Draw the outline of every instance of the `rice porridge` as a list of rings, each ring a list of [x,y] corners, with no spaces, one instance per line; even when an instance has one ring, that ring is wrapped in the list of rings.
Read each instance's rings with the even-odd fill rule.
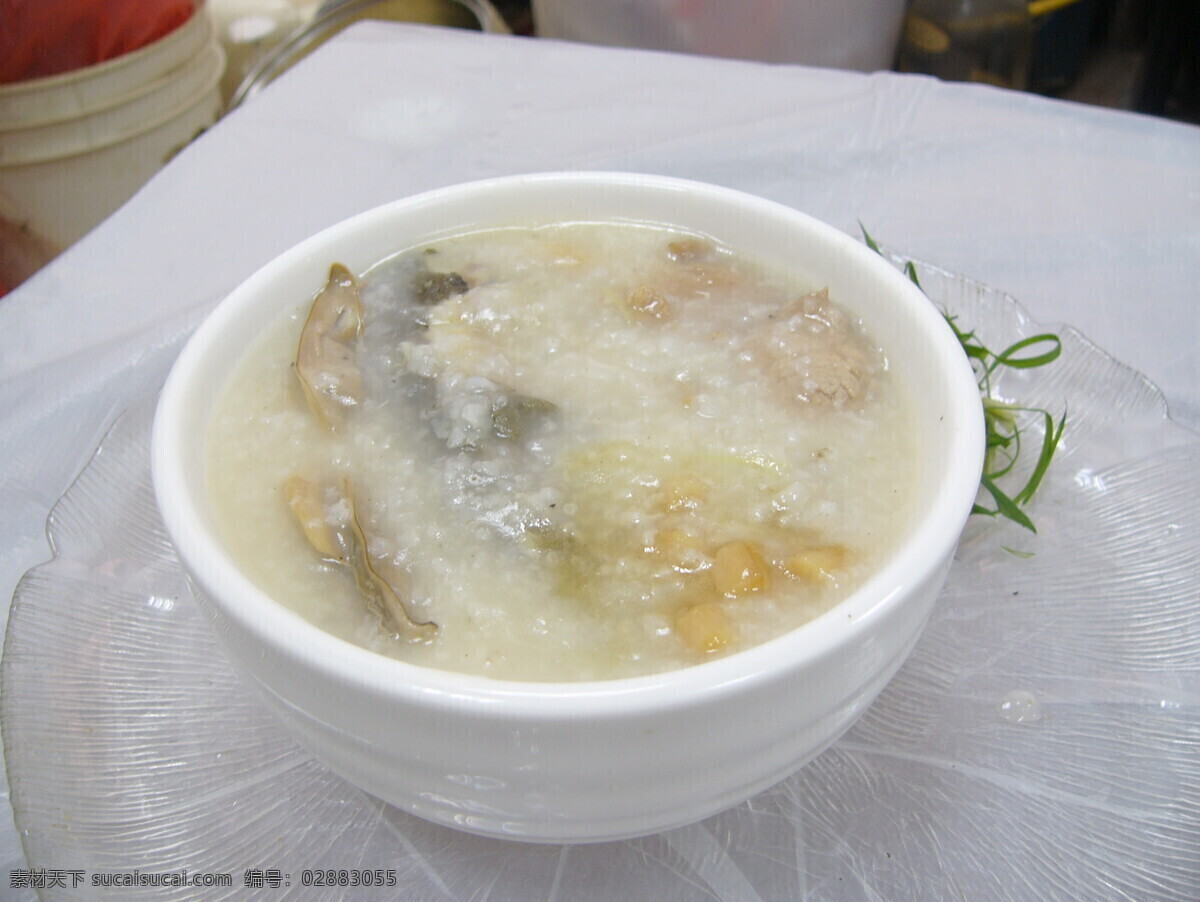
[[[856,587],[893,549],[911,519],[916,457],[909,407],[875,339],[820,286],[769,268],[708,238],[629,223],[582,223],[476,232],[405,250],[359,277],[334,264],[327,287],[297,304],[232,373],[208,435],[208,490],[226,542],[241,566],[263,590],[316,625],[373,651],[422,665],[518,680],[591,680],[639,675],[698,663],[771,639],[819,615]]]

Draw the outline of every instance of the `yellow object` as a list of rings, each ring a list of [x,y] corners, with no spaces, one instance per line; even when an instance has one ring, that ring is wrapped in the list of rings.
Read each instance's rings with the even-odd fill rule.
[[[734,541],[723,546],[715,553],[712,571],[715,587],[720,594],[732,598],[766,589],[769,585],[768,567],[760,552],[750,543],[743,541]]]
[[[1027,85],[1033,38],[1032,18],[1027,0],[974,0],[970,3],[961,3],[950,0],[912,0],[897,60],[898,71],[930,75],[945,81],[975,81],[1012,89],[1024,89]]]
[[[835,581],[837,572],[845,568],[848,554],[847,549],[840,545],[828,545],[804,549],[788,558],[785,564],[785,569],[791,576],[815,583],[823,581]]]
[[[676,619],[676,629],[680,636],[694,651],[706,654],[716,652],[727,646],[733,639],[733,625],[728,616],[719,605],[712,603],[703,603],[686,608]]]
[[[664,478],[662,488],[662,509],[669,512],[677,512],[696,509],[709,495],[709,486],[703,479],[693,474],[685,472],[671,475]]]
[[[707,562],[703,541],[699,536],[679,528],[669,528],[658,531],[654,540],[654,549],[665,558],[672,568],[681,573],[693,573],[702,568]]]
[[[905,22],[904,35],[906,42],[910,45],[926,53],[935,54],[943,53],[950,48],[950,38],[946,31],[929,19],[916,15],[909,15]]]
[[[660,320],[668,318],[672,312],[668,301],[652,288],[642,285],[630,293],[627,303],[629,309],[636,319],[645,320]]]
[[[1031,17],[1037,17],[1051,13],[1080,1],[1078,0],[1033,0],[1029,4],[1029,13]]]

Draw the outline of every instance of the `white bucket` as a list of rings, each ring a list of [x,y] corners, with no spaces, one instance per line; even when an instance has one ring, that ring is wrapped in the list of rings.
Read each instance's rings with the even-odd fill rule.
[[[535,28],[539,36],[600,44],[675,51],[705,55],[868,71],[891,68],[895,56],[906,0],[679,0],[532,0]]]
[[[212,39],[212,26],[202,4],[197,4],[197,9],[187,21],[157,41],[134,51],[95,65],[69,71],[57,75],[0,85],[0,130],[28,127],[44,123],[70,119],[83,113],[113,105],[125,95],[160,79],[186,63]]]
[[[146,48],[108,62],[58,76],[5,86],[0,91],[0,106],[8,116],[0,118],[0,218],[57,252],[78,240],[133,195],[167,160],[220,116],[222,105],[219,87],[224,67],[224,53],[216,42],[202,3],[188,23]],[[52,113],[27,101],[49,82],[60,99],[73,92],[79,101],[70,115],[67,101],[57,102]],[[205,40],[185,55],[166,53],[159,45],[169,43],[174,52],[189,46],[197,33]],[[13,112],[24,107],[32,121],[19,122]],[[128,57],[140,57],[122,67],[112,67]],[[109,90],[98,91],[92,75]],[[133,80],[130,65],[137,69],[140,81]],[[76,88],[61,91],[69,80]],[[168,57],[174,64],[164,69]]]

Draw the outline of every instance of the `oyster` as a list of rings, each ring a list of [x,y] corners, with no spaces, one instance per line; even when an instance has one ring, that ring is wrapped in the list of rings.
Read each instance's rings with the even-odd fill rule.
[[[296,372],[310,407],[320,422],[331,431],[337,431],[344,421],[346,413],[361,404],[363,389],[362,377],[357,365],[355,343],[362,330],[363,312],[357,280],[343,264],[335,263],[331,267],[327,284],[314,301],[302,332],[296,356]]]
[[[402,572],[388,579],[382,574],[387,562],[375,559],[369,551],[370,544],[358,514],[351,480],[344,478],[339,487],[321,486],[299,475],[293,475],[284,484],[284,495],[290,509],[310,545],[328,562],[351,570],[359,590],[369,607],[380,619],[385,628],[398,638],[414,641],[428,640],[437,632],[437,624],[415,620],[405,603],[406,590],[400,586]]]

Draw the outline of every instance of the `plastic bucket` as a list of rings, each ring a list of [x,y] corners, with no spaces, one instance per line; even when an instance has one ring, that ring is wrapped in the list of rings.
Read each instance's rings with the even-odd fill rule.
[[[20,129],[0,130],[0,167],[4,167],[71,156],[120,140],[125,136],[145,131],[206,91],[215,76],[218,80],[223,70],[223,54],[216,42],[210,42],[176,71],[128,94],[111,105],[84,110],[73,118],[44,122]]]
[[[86,112],[118,104],[124,96],[163,78],[199,53],[212,39],[212,26],[201,2],[188,21],[152,44],[102,63],[49,77],[0,85],[0,131],[71,119]]]
[[[208,30],[209,40],[173,70],[100,106],[82,110],[72,118],[39,121],[27,128],[0,128],[0,217],[61,250],[81,237],[126,201],[173,155],[220,116],[222,106],[219,87],[225,55]]]

